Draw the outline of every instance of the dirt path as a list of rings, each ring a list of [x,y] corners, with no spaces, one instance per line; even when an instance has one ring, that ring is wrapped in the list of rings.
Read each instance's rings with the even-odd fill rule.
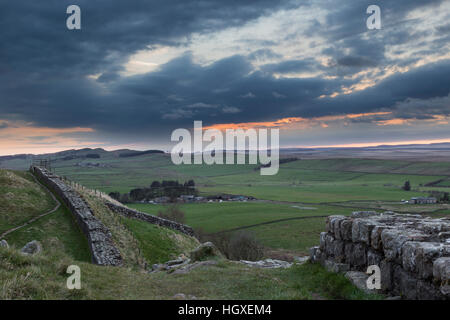
[[[49,189],[44,185],[38,181],[36,177],[32,175],[34,179],[42,188],[48,192],[56,204],[56,206],[52,209],[29,220],[23,224],[19,226],[13,228],[6,231],[0,235],[0,239],[4,238],[6,236],[11,233],[28,225],[43,217],[52,213],[59,209],[59,208],[61,204],[59,201]]]

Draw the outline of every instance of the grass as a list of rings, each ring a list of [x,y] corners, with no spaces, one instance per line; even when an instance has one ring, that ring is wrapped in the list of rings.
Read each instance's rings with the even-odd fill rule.
[[[59,209],[51,214],[41,218],[33,223],[25,227],[11,233],[5,237],[9,244],[13,244],[17,247],[21,247],[33,240],[37,240],[41,242],[45,242],[51,239],[55,239],[59,241],[63,247],[66,254],[78,261],[90,262],[91,258],[87,240],[77,225],[68,209],[62,204]]]
[[[161,263],[175,258],[181,254],[186,254],[200,244],[196,239],[170,229],[154,225],[138,220],[123,217],[113,212],[105,205],[101,199],[90,194],[85,190],[79,190],[85,200],[89,205],[93,211],[95,216],[111,231],[115,245],[119,250],[127,267],[143,270],[148,264]]]
[[[47,192],[38,184],[35,181],[30,173],[24,172],[5,170],[0,169],[0,233],[23,224],[32,218],[52,209],[56,204]]]
[[[124,223],[132,233],[139,243],[139,247],[145,259],[149,264],[162,263],[176,258],[181,254],[186,254],[197,247],[199,243],[196,239],[172,230],[138,220],[129,218],[122,218],[122,223]]]
[[[341,275],[330,273],[317,265],[307,264],[286,269],[267,270],[251,268],[234,262],[223,261],[215,265],[195,269],[187,274],[147,273],[126,268],[103,267],[81,262],[77,262],[66,256],[58,245],[58,240],[51,243],[44,243],[44,253],[32,256],[24,256],[13,248],[0,248],[0,299],[170,299],[177,293],[192,295],[200,299],[315,299],[319,298],[332,299],[381,299],[381,296],[366,294],[355,287]],[[69,290],[65,287],[67,278],[66,270],[70,264],[77,264],[81,270],[81,290]]]
[[[353,200],[366,200],[375,201],[379,200],[386,201],[399,201],[406,198],[425,195],[424,193],[411,191],[407,192],[395,187],[371,186],[362,183],[350,185],[338,184],[339,183],[306,184],[291,186],[235,186],[229,185],[223,186],[203,187],[199,189],[208,194],[226,193],[231,194],[240,194],[252,196],[258,199],[281,201],[309,203],[314,204],[332,202],[343,202]]]
[[[315,216],[337,214],[348,214],[350,210],[346,208],[319,205],[310,207],[304,207],[307,209],[301,209],[289,204],[282,204],[250,201],[248,202],[218,202],[180,205],[180,208],[185,214],[187,224],[194,228],[201,228],[208,233],[212,233],[244,226],[250,226],[256,224],[269,222],[280,219],[299,218],[311,216]],[[162,206],[150,204],[130,204],[129,207],[155,215]]]
[[[9,244],[19,248],[33,240],[37,240],[41,242],[45,242],[52,239],[60,242],[66,254],[76,260],[89,262],[91,258],[86,238],[79,229],[70,212],[58,197],[61,204],[56,211],[37,220],[32,223],[9,234],[5,238]],[[7,197],[3,196],[1,203],[2,210],[8,208],[7,214],[2,213],[0,216],[0,221],[10,221],[9,224],[2,223],[3,228],[8,226],[13,227],[21,225],[30,219],[47,211],[52,209],[56,204],[50,195],[48,190],[37,183],[29,172],[18,172],[6,170],[1,170],[0,189],[6,191],[13,195]]]
[[[262,244],[267,247],[273,249],[278,249],[287,250],[298,254],[309,255],[309,248],[310,248],[318,244],[318,240],[321,232],[325,231],[325,218],[311,218],[313,219],[297,220],[293,220],[260,226],[249,229]]]

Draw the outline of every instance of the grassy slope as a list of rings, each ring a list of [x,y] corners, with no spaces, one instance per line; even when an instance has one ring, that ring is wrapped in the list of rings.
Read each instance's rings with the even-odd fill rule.
[[[37,240],[41,242],[45,242],[48,240],[58,241],[63,247],[65,253],[76,260],[81,261],[90,262],[91,258],[87,240],[79,229],[70,212],[65,206],[61,206],[58,210],[53,213],[38,220],[31,224],[8,235],[5,238],[9,244],[19,248],[23,246],[27,243],[33,240]]]
[[[139,247],[144,258],[149,264],[162,263],[176,258],[181,254],[186,254],[197,247],[200,243],[194,238],[185,236],[182,233],[134,219],[126,218],[122,218],[122,223],[124,223],[132,233],[139,243]]]
[[[105,225],[112,232],[113,239],[123,258],[126,266],[136,269],[143,269],[146,265],[160,262],[164,262],[174,258],[183,253],[186,254],[197,246],[198,242],[192,237],[173,231],[169,229],[152,225],[147,223],[132,219],[127,219],[113,212],[105,206],[101,199],[90,194],[85,190],[78,190],[82,195],[94,212],[95,216],[102,221]]]
[[[82,262],[76,262],[64,255],[58,246],[44,243],[44,253],[34,256],[25,256],[12,249],[0,248],[0,299],[169,299],[178,293],[195,296],[200,299],[315,299],[319,298],[334,299],[380,299],[380,296],[365,294],[349,283],[343,276],[326,272],[321,266],[308,264],[281,270],[271,270],[253,269],[236,263],[224,261],[215,266],[198,268],[187,274],[170,274],[162,273],[150,274],[126,268],[102,267]],[[81,268],[81,290],[69,290],[65,288],[67,277],[66,270],[68,266],[75,263]]]
[[[9,234],[5,238],[9,244],[19,248],[26,244],[28,241],[37,240],[43,242],[50,240],[58,242],[64,247],[65,252],[76,260],[85,261],[90,261],[90,255],[86,239],[78,228],[69,210],[62,204],[58,210],[28,225]],[[9,226],[17,226],[22,224],[31,218],[47,211],[53,208],[55,204],[48,191],[40,186],[28,172],[18,172],[6,170],[1,170],[0,190],[14,195],[12,196],[3,196],[1,203],[2,210],[8,208],[7,214],[2,213],[0,216],[1,221],[10,220]],[[5,227],[6,223],[1,225]]]
[[[6,170],[0,169],[0,233],[17,226],[21,225],[30,219],[52,209],[56,205],[50,196],[40,185],[36,183],[30,173]]]
[[[125,260],[127,266],[140,269],[145,266],[145,262],[150,263],[164,262],[191,250],[198,244],[196,240],[168,229],[133,220],[123,218],[113,213],[104,205],[100,199],[90,195],[86,191],[79,190],[94,211],[94,213],[112,232],[114,240]],[[34,240],[44,242],[50,240],[59,242],[64,249],[65,253],[76,260],[90,262],[90,254],[86,238],[79,229],[68,209],[62,204],[57,211],[11,233],[5,237],[9,244],[19,248],[28,242]],[[29,173],[4,171],[2,176],[9,179],[0,180],[0,189],[20,195],[26,194],[27,198],[8,197],[1,202],[2,208],[9,208],[8,215],[16,222],[11,226],[15,226],[42,212],[37,210],[29,210],[35,215],[24,215],[22,209],[35,205],[41,209],[46,202],[40,199],[49,199],[47,208],[52,208],[54,204],[47,191],[37,184]],[[26,200],[30,200],[29,205],[20,204]],[[5,219],[5,215],[1,216]]]

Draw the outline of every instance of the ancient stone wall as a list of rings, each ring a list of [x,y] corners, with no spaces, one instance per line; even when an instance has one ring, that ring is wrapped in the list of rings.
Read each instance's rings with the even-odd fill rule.
[[[29,169],[42,182],[50,189],[60,197],[74,216],[77,223],[88,240],[89,245],[92,257],[92,262],[96,264],[117,266],[122,264],[122,258],[119,251],[114,245],[111,233],[107,227],[95,217],[91,209],[78,193],[65,183],[60,177],[53,174],[45,169],[40,167],[33,166]]]
[[[148,214],[132,209],[122,206],[117,205],[107,201],[104,203],[113,211],[126,217],[132,218],[144,221],[150,223],[169,228],[174,230],[179,231],[190,236],[194,236],[194,232],[192,228],[186,225],[179,223]]]
[[[397,214],[390,212],[379,214],[372,212],[354,212],[351,217],[339,216],[331,216],[327,218],[326,229],[320,236],[320,246],[311,248],[311,261],[320,263],[335,272],[358,271],[366,272],[368,266],[373,265],[379,266],[381,271],[381,290],[392,295],[400,296],[407,299],[450,299],[450,218],[437,219],[425,218],[419,215]]]

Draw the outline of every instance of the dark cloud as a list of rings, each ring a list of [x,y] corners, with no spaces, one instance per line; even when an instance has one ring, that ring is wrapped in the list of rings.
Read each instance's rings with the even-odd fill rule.
[[[327,4],[336,10],[330,10],[323,24],[316,20],[314,25],[308,31],[309,36],[319,36],[328,40],[329,44],[322,52],[330,56],[333,60],[339,62],[333,65],[337,68],[329,70],[329,74],[346,75],[356,73],[367,67],[400,62],[389,60],[386,56],[386,47],[393,45],[406,44],[410,42],[417,44],[418,39],[422,39],[431,34],[433,30],[417,31],[415,27],[428,22],[416,19],[407,19],[408,14],[413,10],[420,8],[436,8],[445,1],[441,0],[432,0],[428,1],[416,0],[400,0],[396,1],[382,0],[375,2],[367,0],[356,2],[352,1],[342,2],[337,6],[333,0]],[[367,30],[366,21],[369,16],[366,12],[368,5],[377,4],[381,10],[382,30]],[[339,61],[349,56],[357,57],[371,63],[353,64],[352,68],[341,69]],[[436,39],[437,44],[433,51],[442,50],[440,39]],[[445,26],[437,32],[445,31]]]
[[[323,53],[331,59],[327,66],[318,63],[314,58],[282,60],[282,55],[270,49],[279,39],[256,40],[261,49],[252,51],[255,40],[250,39],[242,40],[239,45],[250,47],[249,56],[237,55],[215,61],[208,65],[197,64],[189,53],[167,62],[151,73],[125,77],[120,76],[124,64],[132,54],[142,49],[153,49],[160,45],[184,47],[194,33],[205,33],[240,25],[281,8],[289,8],[293,3],[263,0],[247,1],[230,0],[186,1],[177,0],[169,1],[68,1],[64,0],[30,1],[19,0],[0,2],[0,100],[0,119],[18,119],[49,127],[66,127],[77,126],[94,128],[99,139],[112,138],[125,141],[145,137],[151,138],[166,137],[175,128],[192,126],[192,120],[203,120],[205,124],[273,120],[285,117],[313,117],[384,110],[392,111],[396,117],[429,119],[436,114],[449,115],[448,98],[450,91],[450,61],[444,60],[389,77],[371,88],[332,98],[322,98],[346,87],[356,84],[361,78],[344,77],[368,68],[390,64],[405,66],[419,60],[419,56],[393,62],[386,57],[386,46],[427,38],[434,32],[438,36],[431,45],[419,53],[425,55],[441,52],[448,42],[448,24],[429,31],[418,31],[409,27],[413,22],[403,20],[411,10],[425,6],[434,6],[442,2],[437,0],[427,1],[412,0],[380,1],[384,30],[367,33],[365,11],[370,1],[337,3],[330,1],[322,2],[323,8],[331,8],[323,25],[317,19],[307,33],[311,36],[320,36],[327,42]],[[70,31],[65,28],[66,8],[70,4],[78,4],[82,11],[82,31]],[[300,78],[274,78],[273,73],[287,74],[320,71],[328,75],[338,75],[337,80],[322,77]],[[253,63],[263,63],[268,60],[281,60],[277,63],[264,64],[256,72]],[[94,74],[101,74],[97,80],[86,77]],[[368,121],[385,120],[382,116]]]
[[[450,92],[450,60],[445,60],[431,64],[402,73],[398,73],[380,82],[376,85],[370,88],[350,94],[327,99],[320,104],[313,106],[321,110],[321,114],[326,115],[336,110],[336,113],[354,113],[378,111],[394,111],[396,115],[401,117],[406,110],[401,111],[397,109],[398,104],[411,99],[428,100],[448,96]],[[447,115],[449,110],[442,108],[428,109],[424,108],[423,111],[432,112],[435,114]]]
[[[112,1],[108,0],[79,0],[75,1],[61,0],[31,1],[0,1],[0,18],[2,30],[0,37],[0,70],[5,72],[46,77],[75,77],[109,71],[101,80],[111,80],[110,68],[119,68],[131,53],[157,44],[172,45],[179,45],[194,32],[209,32],[232,26],[238,26],[248,21],[289,5],[287,1],[256,0],[251,2],[234,0],[222,1],[217,0],[195,1],[173,0],[169,1],[155,0]],[[81,9],[82,29],[78,31],[69,31],[66,27],[66,7],[72,4],[79,5]]]
[[[337,60],[337,64],[342,66],[351,67],[373,67],[377,64],[373,61],[363,57],[351,56],[347,56]]]

